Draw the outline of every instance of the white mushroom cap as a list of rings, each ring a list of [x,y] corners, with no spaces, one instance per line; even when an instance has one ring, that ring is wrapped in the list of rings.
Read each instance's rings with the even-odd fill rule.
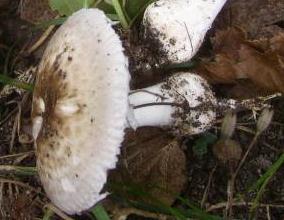
[[[143,22],[145,33],[144,37],[152,44],[155,44],[154,48],[157,49],[161,58],[160,62],[163,63],[167,62],[174,63],[180,63],[188,61],[196,54],[204,39],[206,33],[211,26],[215,18],[227,0],[159,0],[149,5],[146,10],[144,15]]]
[[[37,164],[39,175],[47,195],[56,206],[69,214],[79,213],[91,207],[105,196],[101,191],[107,179],[107,171],[115,167],[120,145],[123,139],[128,107],[129,78],[128,62],[123,53],[121,41],[112,28],[111,23],[102,11],[95,9],[82,9],[71,16],[57,31],[51,39],[40,63],[34,92],[32,118],[34,122],[33,132],[37,149]]]

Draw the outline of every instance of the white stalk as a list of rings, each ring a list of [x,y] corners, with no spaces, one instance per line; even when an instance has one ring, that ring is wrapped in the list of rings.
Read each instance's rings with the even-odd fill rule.
[[[171,125],[173,122],[172,113],[173,115],[175,106],[174,107],[175,100],[167,94],[163,94],[163,90],[162,87],[165,83],[160,83],[156,85],[149,87],[145,89],[131,92],[129,98],[130,102],[136,122],[138,127],[145,126],[164,126]]]
[[[214,95],[206,81],[199,76],[191,73],[178,73],[164,82],[141,90],[132,91],[129,96],[129,100],[131,108],[128,118],[131,125],[135,124],[137,126],[166,126],[174,129],[175,133],[186,134],[195,134],[200,133],[212,126],[216,115],[214,107],[216,104],[216,100]]]

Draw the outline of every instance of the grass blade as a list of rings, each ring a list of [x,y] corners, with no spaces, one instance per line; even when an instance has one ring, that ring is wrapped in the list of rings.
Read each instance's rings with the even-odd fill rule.
[[[28,83],[22,82],[16,79],[14,79],[2,74],[0,74],[0,83],[5,84],[3,85],[8,85],[15,86],[15,87],[29,91],[33,92],[33,85]]]
[[[97,220],[110,220],[110,218],[107,213],[103,206],[100,204],[96,205],[91,211],[91,213],[95,216]]]
[[[255,213],[255,211],[259,204],[261,198],[264,192],[267,185],[271,179],[282,165],[284,164],[284,153],[282,153],[282,154],[277,161],[273,164],[269,168],[258,180],[251,188],[248,192],[257,191],[257,194],[253,201],[253,204],[250,209],[250,219],[253,219],[253,217]]]
[[[119,20],[121,24],[124,29],[128,29],[129,27],[129,25],[126,17],[120,4],[119,0],[112,0],[112,3],[114,8],[116,12],[118,17],[119,17]]]

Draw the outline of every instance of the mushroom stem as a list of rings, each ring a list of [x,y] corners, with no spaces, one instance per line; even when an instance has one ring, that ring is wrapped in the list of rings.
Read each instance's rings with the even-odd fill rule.
[[[215,120],[215,110],[216,100],[212,91],[205,80],[196,74],[188,73],[178,73],[169,78],[164,82],[158,84],[141,90],[132,91],[129,96],[130,110],[128,114],[128,121],[130,126],[135,128],[142,126],[167,126],[173,128],[175,133],[186,134],[196,134],[202,132],[213,125],[212,124]]]
[[[255,99],[240,100],[228,99],[219,99],[218,101],[204,79],[192,73],[180,73],[171,77],[166,81],[150,87],[130,92],[129,99],[130,106],[128,114],[128,121],[130,126],[134,128],[145,126],[165,126],[174,128],[174,130],[181,134],[197,134],[203,132],[211,127],[214,123],[216,119],[216,115],[221,116],[230,109],[237,111],[248,109],[255,111],[269,106],[270,105],[263,103],[271,97],[259,97]]]
[[[140,90],[132,91],[129,96],[130,104],[134,115],[133,115],[136,121],[136,125],[139,127],[144,126],[170,126],[173,122],[173,118],[172,116],[175,110],[174,109],[178,104],[175,99],[168,94],[163,92],[162,88],[166,83],[159,83],[159,84]]]

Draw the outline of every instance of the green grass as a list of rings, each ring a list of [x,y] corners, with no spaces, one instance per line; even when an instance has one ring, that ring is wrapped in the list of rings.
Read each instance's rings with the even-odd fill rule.
[[[179,196],[175,196],[177,200],[182,206],[182,208],[172,207],[164,203],[154,196],[149,193],[149,192],[144,190],[141,186],[135,184],[119,183],[113,183],[109,186],[113,191],[112,195],[117,201],[132,207],[142,210],[150,212],[162,214],[171,216],[178,220],[196,219],[201,220],[221,220],[222,218],[216,215],[212,215],[208,213],[204,210],[199,207],[198,205],[194,204],[188,200]]]
[[[22,82],[16,79],[14,79],[10,77],[3,74],[0,74],[0,83],[4,85],[8,85],[15,86],[15,87],[29,91],[33,91],[33,85],[31,84],[27,84],[29,83]]]
[[[26,176],[31,176],[36,175],[37,172],[36,167],[17,166],[11,165],[0,165],[0,173],[4,173],[5,172],[10,173],[14,173],[15,175]]]
[[[81,8],[85,8],[96,7],[102,10],[113,20],[118,20],[124,29],[129,29],[131,26],[139,17],[144,11],[147,5],[155,1],[153,0],[95,0],[49,0],[49,4],[51,9],[58,12],[62,16],[68,16]],[[57,21],[49,21],[50,24],[58,24]]]
[[[104,205],[98,204],[91,210],[92,215],[98,220],[110,220],[110,218],[103,206]]]
[[[273,163],[269,168],[257,181],[249,190],[249,192],[257,192],[255,197],[253,200],[253,204],[250,209],[250,219],[254,219],[255,213],[256,210],[265,191],[266,187],[272,178],[284,163],[284,153],[282,153],[276,162]]]

